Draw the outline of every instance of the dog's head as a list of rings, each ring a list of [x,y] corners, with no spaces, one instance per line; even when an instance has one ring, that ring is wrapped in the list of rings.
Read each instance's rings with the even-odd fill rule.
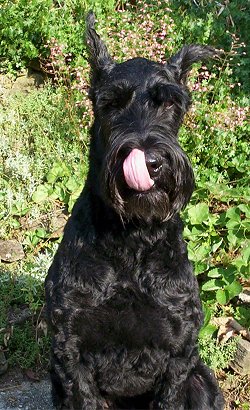
[[[95,118],[92,132],[91,153],[93,166],[92,171],[97,182],[99,195],[124,218],[129,219],[135,217],[148,221],[154,219],[165,220],[181,210],[188,202],[193,191],[194,183],[193,173],[189,160],[181,148],[177,140],[178,130],[182,122],[184,114],[189,108],[191,101],[186,85],[186,79],[193,63],[215,56],[215,51],[211,47],[196,45],[185,46],[165,64],[161,64],[142,58],[135,58],[119,64],[114,61],[109,54],[107,48],[94,29],[95,20],[94,15],[91,11],[87,18],[86,38],[90,56],[91,78],[90,97],[93,103]]]

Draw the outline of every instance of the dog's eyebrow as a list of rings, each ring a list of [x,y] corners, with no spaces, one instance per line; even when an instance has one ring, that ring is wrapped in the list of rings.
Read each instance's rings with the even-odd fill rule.
[[[129,100],[132,96],[136,88],[134,84],[127,81],[121,80],[122,81],[118,81],[111,83],[113,84],[106,85],[102,93],[100,94],[99,99],[101,101],[112,101],[110,102],[120,99],[124,99]]]
[[[183,96],[183,90],[175,84],[170,83],[165,81],[166,82],[162,82],[158,81],[159,82],[156,82],[148,88],[148,92],[150,93],[152,97],[157,97],[161,100],[165,100],[169,98],[173,98],[178,100],[182,98]]]
[[[125,80],[115,81],[111,86],[110,84],[110,90],[116,92],[131,92],[131,93],[136,89],[136,85],[135,84]]]
[[[110,84],[104,86],[102,91],[97,98],[99,106],[107,107],[111,105],[116,106],[121,108],[126,106],[133,97],[134,91],[135,91],[135,87],[133,83],[132,84],[127,81],[117,81]]]

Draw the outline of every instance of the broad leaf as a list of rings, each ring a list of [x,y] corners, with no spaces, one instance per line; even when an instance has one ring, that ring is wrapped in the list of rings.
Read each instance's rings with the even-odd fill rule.
[[[220,290],[217,290],[216,295],[216,299],[219,304],[224,305],[229,301],[229,294],[226,290],[222,289],[218,289]]]
[[[190,219],[190,223],[194,225],[198,225],[208,220],[209,216],[209,208],[207,204],[205,203],[200,203],[196,205],[189,208],[188,210],[188,214]]]
[[[203,284],[202,289],[204,291],[213,291],[219,289],[220,289],[224,286],[224,282],[218,279],[212,279],[210,280],[209,280]]]

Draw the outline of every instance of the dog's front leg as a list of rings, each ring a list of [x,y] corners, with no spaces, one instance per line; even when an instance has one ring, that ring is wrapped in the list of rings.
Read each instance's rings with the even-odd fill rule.
[[[171,359],[168,371],[159,381],[155,399],[152,407],[154,410],[158,409],[171,410],[223,410],[224,406],[224,399],[212,371],[199,360],[195,366],[190,368],[186,362],[180,359],[177,360]]]
[[[184,386],[187,380],[188,376],[188,371],[189,367],[186,360],[182,358],[171,358],[169,364],[167,372],[162,375],[158,380],[156,385],[155,394],[155,398],[153,402],[152,409],[155,410],[185,410],[184,403],[183,394]]]
[[[67,341],[61,341],[64,339],[63,334],[57,333],[54,338],[52,347],[51,364],[51,371],[52,393],[53,403],[56,408],[62,410],[100,410],[107,409],[107,404],[105,400],[101,395],[96,385],[94,378],[94,370],[91,366],[84,364],[81,360],[79,350],[76,343],[73,338]]]

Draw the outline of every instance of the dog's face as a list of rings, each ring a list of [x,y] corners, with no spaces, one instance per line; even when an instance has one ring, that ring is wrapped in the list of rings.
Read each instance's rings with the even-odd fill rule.
[[[92,81],[90,91],[90,97],[93,102],[95,117],[92,145],[96,155],[95,168],[95,176],[98,182],[100,193],[105,201],[110,205],[125,219],[138,218],[148,221],[155,219],[160,220],[166,220],[179,211],[186,205],[193,191],[193,174],[190,162],[178,143],[177,137],[179,127],[190,104],[190,97],[185,84],[187,74],[191,67],[192,63],[212,56],[214,52],[211,48],[199,46],[186,46],[165,65],[153,62],[143,58],[137,58],[126,61],[120,64],[115,63],[108,54],[106,47],[94,29],[94,15],[90,13],[87,19],[87,41],[89,48],[92,73]]]

